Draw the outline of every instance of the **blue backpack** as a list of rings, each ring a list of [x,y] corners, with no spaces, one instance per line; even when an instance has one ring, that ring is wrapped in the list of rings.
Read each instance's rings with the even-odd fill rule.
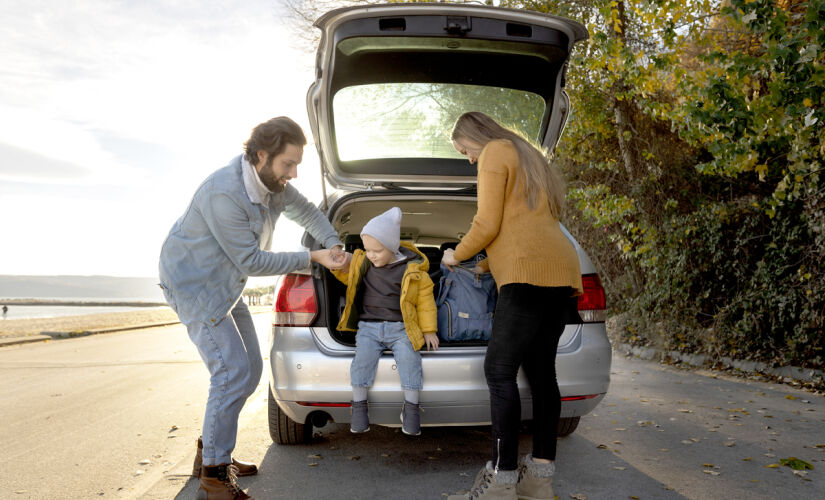
[[[489,340],[491,334],[497,291],[495,281],[490,273],[476,274],[464,267],[454,265],[452,271],[442,264],[441,269],[443,274],[440,280],[440,287],[436,301],[438,325],[438,336],[443,341],[451,342],[456,341]]]

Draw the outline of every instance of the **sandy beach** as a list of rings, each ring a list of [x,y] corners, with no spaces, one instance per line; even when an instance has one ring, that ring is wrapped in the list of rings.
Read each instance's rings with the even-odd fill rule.
[[[175,322],[177,318],[176,314],[168,307],[134,311],[68,316],[50,318],[10,319],[0,320],[0,338],[22,337],[36,335],[46,332],[80,332],[100,329],[117,328]],[[272,306],[249,306],[253,314],[269,312]]]

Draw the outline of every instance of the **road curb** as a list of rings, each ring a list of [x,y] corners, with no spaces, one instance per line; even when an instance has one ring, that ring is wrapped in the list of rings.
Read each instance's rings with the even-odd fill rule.
[[[83,337],[92,335],[108,333],[113,333],[125,331],[167,326],[180,324],[180,321],[167,321],[169,322],[150,323],[118,327],[67,332],[45,331],[38,335],[15,337],[0,339],[0,347],[43,341]]]
[[[688,354],[673,350],[667,351],[651,347],[641,347],[623,343],[613,343],[614,350],[643,359],[663,361],[668,359],[680,362],[694,367],[718,369],[719,365],[725,368],[749,374],[764,374],[779,378],[786,382],[790,382],[794,380],[821,385],[825,385],[825,371],[790,366],[780,367],[775,367],[763,362],[740,360],[726,357],[716,358],[701,354]]]
[[[181,322],[180,321],[172,321],[153,323],[149,323],[117,327],[67,332],[57,332],[45,331],[38,335],[4,338],[0,338],[0,347],[50,340],[57,340],[82,337],[92,335],[110,333],[175,325]],[[263,314],[267,314],[268,311],[251,312],[252,315]]]
[[[22,344],[42,341],[47,340],[51,340],[51,337],[44,335],[31,335],[33,336],[18,337],[4,338],[0,339],[0,347],[12,345]]]

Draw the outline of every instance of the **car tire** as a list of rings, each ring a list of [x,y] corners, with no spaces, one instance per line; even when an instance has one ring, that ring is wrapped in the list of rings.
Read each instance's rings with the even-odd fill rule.
[[[281,445],[287,445],[302,444],[310,440],[313,427],[309,425],[298,423],[287,416],[281,409],[274,397],[271,388],[269,389],[268,408],[269,432],[274,443]]]
[[[562,418],[559,420],[557,436],[560,437],[564,437],[568,436],[573,433],[576,429],[580,421],[580,417],[576,417]]]

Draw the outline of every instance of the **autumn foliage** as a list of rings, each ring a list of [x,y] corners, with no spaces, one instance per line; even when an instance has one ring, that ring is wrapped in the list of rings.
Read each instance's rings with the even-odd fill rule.
[[[737,0],[726,2],[671,0],[625,2],[595,0],[572,2],[506,2],[507,6],[529,8],[571,17],[587,25],[591,37],[576,48],[567,87],[575,110],[556,155],[571,184],[566,223],[600,269],[615,313],[623,313],[622,336],[626,341],[672,349],[820,368],[825,367],[825,195],[820,179],[825,151],[825,67],[825,1]]]

